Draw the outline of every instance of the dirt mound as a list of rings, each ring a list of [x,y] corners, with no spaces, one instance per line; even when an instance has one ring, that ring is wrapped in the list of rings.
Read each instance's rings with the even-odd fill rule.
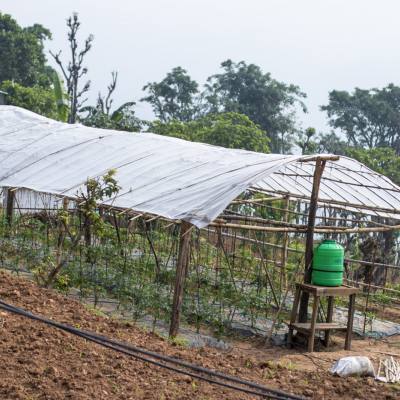
[[[242,399],[250,397],[178,375],[133,359],[53,328],[0,310],[0,399],[7,399],[211,399]],[[194,350],[174,345],[163,339],[126,323],[113,320],[88,309],[78,302],[49,290],[37,287],[34,283],[0,272],[0,298],[12,304],[66,324],[100,333],[114,339],[121,340],[152,350],[260,383],[312,398],[323,399],[396,399],[399,394],[396,387],[377,383],[371,379],[351,378],[345,379],[332,377],[328,372],[329,366],[318,364],[330,354],[332,359],[342,357],[342,353],[326,353],[315,357],[273,348],[256,348],[246,345],[228,352],[222,352],[211,349]]]

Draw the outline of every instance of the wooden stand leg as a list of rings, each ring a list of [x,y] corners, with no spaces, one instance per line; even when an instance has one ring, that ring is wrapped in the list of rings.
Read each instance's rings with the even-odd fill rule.
[[[334,306],[334,297],[329,295],[328,300],[327,319],[327,323],[331,323],[332,322]],[[326,330],[325,332],[324,339],[324,343],[327,348],[329,346],[330,336],[330,330]]]
[[[293,335],[293,325],[296,321],[298,310],[299,303],[300,299],[301,290],[299,286],[297,286],[293,305],[291,313],[291,317],[289,327],[288,337],[287,341],[288,347],[292,347]]]
[[[310,331],[308,341],[308,352],[313,352],[314,348],[315,331],[315,327],[317,319],[319,302],[320,298],[319,296],[314,296],[313,308],[311,322]]]
[[[349,296],[349,303],[348,318],[346,335],[345,344],[345,350],[351,350],[351,343],[353,327],[354,314],[355,310],[355,302],[356,294],[353,294]]]

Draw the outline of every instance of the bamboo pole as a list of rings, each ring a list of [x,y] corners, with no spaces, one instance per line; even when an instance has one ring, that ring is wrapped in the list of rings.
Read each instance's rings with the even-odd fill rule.
[[[254,203],[254,204],[271,201],[281,200],[285,198],[287,196],[277,196],[275,197],[267,197],[252,199],[235,200],[230,203],[233,204],[241,204]]]
[[[189,222],[182,221],[180,233],[180,242],[177,266],[176,267],[176,274],[171,319],[169,334],[170,339],[177,336],[179,329],[181,312],[184,292],[184,285],[187,274],[189,264],[190,244],[191,235],[186,233],[191,230],[192,226]]]
[[[297,227],[274,227],[254,225],[238,224],[226,223],[220,220],[215,220],[218,222],[212,222],[207,226],[218,227],[222,227],[235,229],[242,230],[257,231],[274,232],[303,233],[307,233],[308,228],[303,225],[297,225]],[[353,228],[339,227],[324,227],[320,228],[317,226],[312,230],[316,233],[362,233],[383,232],[395,230],[400,230],[400,225],[392,225],[394,226],[382,227],[357,227]]]
[[[269,219],[258,217],[243,215],[238,215],[222,214],[212,222],[221,224],[230,223],[226,221],[241,221],[251,223],[259,224],[263,224],[293,228],[298,229],[307,229],[307,225],[290,223],[287,220],[285,221]],[[316,225],[316,229],[335,229],[341,231],[348,229],[354,229],[346,226],[320,225]],[[389,229],[393,227],[393,225],[388,225],[380,224],[379,227],[384,227]],[[288,214],[290,210],[282,209],[284,216]],[[358,222],[366,224],[371,221],[360,221]],[[347,221],[356,222],[353,220],[348,220],[342,219],[342,221]],[[288,219],[287,215],[285,219]],[[322,219],[316,216],[316,218]],[[261,226],[259,225],[253,225],[256,226]]]
[[[287,284],[286,265],[287,260],[288,256],[288,246],[289,236],[287,232],[285,232],[283,236],[283,244],[281,260],[281,267],[282,265],[281,274],[280,285],[281,289],[280,290],[281,292],[285,289]],[[283,220],[286,224],[288,222],[289,212],[290,201],[290,197],[288,195],[285,199],[285,207],[286,209],[283,216]]]
[[[391,225],[380,223],[376,221],[364,219],[365,220],[352,218],[353,219],[333,217],[328,217],[324,215],[316,215],[316,219],[321,220],[328,221],[349,222],[363,224],[370,224],[382,227],[391,227]],[[240,219],[252,221],[260,220],[260,222],[265,222],[274,221],[275,224],[282,223],[279,221],[271,220],[258,217],[247,216],[240,214],[220,214],[219,218],[235,219],[230,217],[234,216],[238,218],[234,218],[240,221]],[[289,214],[297,215],[302,216],[308,216],[308,214],[299,212],[292,210],[288,210]],[[285,208],[276,207],[268,206],[268,209],[273,210],[285,212]],[[225,212],[232,213],[232,211],[226,208]],[[354,214],[353,210],[348,212]],[[327,227],[331,227],[333,225],[327,225]],[[297,225],[302,226],[298,222]],[[343,225],[342,228],[346,228]]]
[[[304,271],[304,283],[311,283],[312,260],[313,256],[314,232],[315,228],[315,219],[318,203],[318,197],[320,184],[322,175],[326,164],[326,160],[317,159],[315,166],[312,191],[310,199],[310,204],[308,222],[308,227],[306,237],[305,262]],[[303,292],[300,302],[299,317],[299,322],[307,322],[307,314],[309,298],[309,293]]]

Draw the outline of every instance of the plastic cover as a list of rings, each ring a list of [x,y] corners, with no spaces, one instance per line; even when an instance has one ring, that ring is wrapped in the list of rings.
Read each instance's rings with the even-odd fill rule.
[[[116,178],[121,189],[117,196],[106,202],[115,206],[158,215],[171,219],[183,219],[199,227],[204,227],[216,218],[232,200],[248,188],[257,186],[273,193],[284,192],[309,196],[311,189],[313,163],[298,162],[305,159],[300,155],[265,154],[241,150],[230,149],[147,133],[132,133],[85,127],[79,124],[72,125],[51,120],[20,108],[11,106],[0,106],[0,186],[23,188],[59,196],[76,197],[88,178],[101,176],[111,169],[117,169]],[[400,212],[400,189],[389,180],[351,159],[341,158],[336,162],[329,162],[321,187],[321,198],[344,202],[350,198],[353,203],[375,207],[390,208],[395,213]],[[359,182],[361,178],[369,182],[369,187],[361,187]]]

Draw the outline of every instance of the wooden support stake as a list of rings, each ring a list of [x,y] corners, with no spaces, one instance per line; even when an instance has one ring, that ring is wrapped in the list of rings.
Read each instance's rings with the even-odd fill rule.
[[[178,260],[176,268],[176,273],[174,293],[170,327],[169,333],[169,337],[173,338],[177,336],[179,330],[180,318],[182,306],[184,290],[184,285],[188,270],[190,255],[190,243],[191,235],[186,233],[193,227],[189,222],[182,221],[180,233],[180,242]]]
[[[314,235],[315,223],[319,191],[321,179],[325,167],[326,161],[317,158],[313,178],[313,185],[310,200],[308,222],[306,237],[305,260],[304,283],[311,283],[312,262],[313,256]],[[307,318],[309,295],[307,292],[303,292],[300,303],[299,320],[302,323],[307,322]]]
[[[310,331],[308,339],[308,352],[313,352],[314,348],[315,334],[315,330],[317,319],[319,303],[320,303],[320,297],[318,296],[314,296],[313,310],[312,313]]]
[[[327,323],[331,323],[332,322],[334,307],[334,296],[329,296],[328,299],[327,317],[326,321]],[[325,346],[329,348],[330,336],[331,331],[326,329],[324,338]]]
[[[6,216],[8,225],[10,226],[12,225],[14,209],[15,190],[11,189],[13,188],[9,188],[7,189],[6,204]]]
[[[348,318],[346,335],[345,344],[345,350],[351,350],[351,341],[352,337],[353,325],[355,309],[355,304],[356,294],[352,294],[349,298],[349,303]]]

